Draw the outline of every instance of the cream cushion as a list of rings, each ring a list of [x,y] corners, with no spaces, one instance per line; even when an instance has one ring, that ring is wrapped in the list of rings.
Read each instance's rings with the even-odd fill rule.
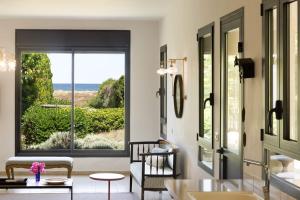
[[[146,160],[146,164],[150,166],[152,165],[154,167],[159,167],[159,168],[163,167],[164,162],[165,160],[163,156],[147,156]],[[168,149],[158,148],[160,147],[156,147],[151,150],[151,153],[164,153],[168,152]],[[152,162],[151,160],[152,158]]]
[[[7,166],[12,165],[19,165],[17,164],[26,165],[30,165],[34,162],[45,162],[47,169],[47,164],[50,165],[64,165],[73,166],[73,158],[67,157],[11,157],[7,160],[6,164]]]

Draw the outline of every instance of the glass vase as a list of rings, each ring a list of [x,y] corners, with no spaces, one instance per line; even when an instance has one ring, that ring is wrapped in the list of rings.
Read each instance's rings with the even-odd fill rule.
[[[35,178],[36,182],[39,182],[40,180],[40,172],[39,172],[35,174]]]

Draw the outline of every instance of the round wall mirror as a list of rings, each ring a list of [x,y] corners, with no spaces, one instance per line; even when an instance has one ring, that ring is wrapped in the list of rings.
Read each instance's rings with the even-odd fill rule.
[[[176,75],[175,77],[173,91],[173,96],[174,106],[175,114],[177,118],[181,118],[183,114],[183,104],[184,100],[183,87],[183,80],[181,75]]]

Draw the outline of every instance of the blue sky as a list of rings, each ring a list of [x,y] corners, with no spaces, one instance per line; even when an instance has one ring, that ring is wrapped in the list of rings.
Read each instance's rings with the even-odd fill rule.
[[[124,75],[125,69],[125,54],[113,54],[95,53],[83,54],[77,53],[74,60],[75,62],[75,83],[83,83],[92,84],[101,83],[109,78],[118,79],[122,75]],[[72,54],[68,53],[49,53],[48,55],[51,62],[51,70],[53,74],[52,79],[53,83],[71,83],[71,72]]]

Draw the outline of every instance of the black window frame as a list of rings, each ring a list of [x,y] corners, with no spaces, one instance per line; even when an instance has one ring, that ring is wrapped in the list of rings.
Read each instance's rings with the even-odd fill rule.
[[[290,103],[289,72],[289,57],[290,59],[288,48],[289,39],[287,15],[285,8],[285,4],[287,4],[296,1],[298,2],[298,71],[299,69],[299,51],[300,43],[299,45],[300,15],[299,11],[300,5],[300,0],[262,0],[262,32],[263,66],[263,76],[265,80],[264,91],[265,89],[265,128],[263,140],[264,148],[263,153],[264,161],[270,164],[270,154],[271,152],[289,156],[294,159],[300,160],[300,132],[298,129],[298,141],[289,140],[290,112]],[[280,99],[283,105],[283,116],[280,122],[280,129],[278,135],[269,134],[268,119],[268,115],[270,107],[269,105],[270,101],[269,95],[269,80],[273,77],[269,77],[269,56],[268,48],[269,50],[268,25],[268,11],[277,7],[277,43],[278,49],[277,56],[278,54],[277,63],[279,66],[280,76],[279,74],[280,90]],[[271,183],[277,187],[288,192],[292,196],[296,198],[299,197],[299,188],[283,179],[271,173]]]
[[[227,115],[228,109],[227,104],[228,74],[227,75],[228,70],[226,54],[227,54],[226,34],[231,30],[239,28],[239,44],[236,45],[242,44],[238,50],[239,58],[244,58],[244,34],[245,30],[244,21],[244,7],[242,7],[220,18],[220,61],[221,65],[220,74],[220,98],[220,117],[220,140],[218,153],[220,154],[219,159],[219,172],[221,178],[226,179],[230,176],[228,172],[229,172],[229,168],[233,172],[236,166],[230,166],[230,159],[236,159],[235,162],[239,162],[239,171],[237,171],[234,178],[243,178],[243,160],[242,156],[244,153],[245,142],[247,137],[245,130],[245,117],[242,116],[245,115],[245,86],[244,79],[240,77],[240,83],[241,95],[240,93],[241,103],[240,107],[241,111],[240,121],[241,133],[239,143],[240,143],[240,147],[238,156],[232,155],[232,152],[228,151],[227,146],[226,140],[227,136]]]
[[[275,152],[280,152],[286,155],[293,157],[300,155],[298,152],[300,151],[300,132],[298,129],[298,140],[296,141],[289,139],[290,121],[289,122],[290,114],[290,103],[289,72],[289,58],[290,58],[288,49],[289,41],[288,22],[287,18],[286,5],[293,2],[298,1],[298,33],[300,29],[300,21],[299,23],[300,16],[299,12],[300,4],[300,0],[263,0],[262,9],[263,20],[262,34],[263,38],[262,42],[263,50],[263,64],[265,83],[265,125],[264,144],[264,148]],[[273,135],[269,134],[268,117],[269,110],[271,109],[269,105],[270,101],[268,94],[270,86],[269,83],[270,78],[274,78],[269,76],[269,64],[268,59],[270,55],[268,51],[269,46],[268,39],[268,28],[269,24],[267,19],[269,10],[277,7],[277,22],[278,20],[277,29],[278,40],[277,38],[278,53],[277,51],[279,69],[280,73],[279,77],[280,87],[280,99],[283,105],[283,118],[279,121],[280,125],[280,130],[277,135]],[[298,69],[299,67],[299,50],[300,44],[298,43]],[[298,34],[298,41],[300,37]]]
[[[264,65],[265,87],[265,132],[264,139],[269,145],[274,146],[279,146],[279,135],[281,134],[282,130],[281,131],[282,125],[282,121],[278,121],[279,128],[279,132],[275,135],[271,133],[270,134],[269,125],[269,120],[268,118],[269,112],[272,108],[271,102],[273,97],[272,98],[268,98],[270,89],[269,85],[270,79],[271,78],[271,82],[273,77],[270,77],[270,70],[271,72],[270,65],[273,63],[270,63],[270,57],[272,56],[269,48],[273,48],[272,46],[270,47],[269,41],[274,38],[270,38],[270,27],[274,23],[273,20],[271,25],[269,23],[269,14],[271,10],[276,9],[277,9],[277,30],[280,28],[279,21],[279,1],[275,0],[267,0],[264,2],[263,13],[263,32],[262,37],[264,42],[263,43],[263,56],[264,60],[263,65]],[[277,38],[276,37],[277,45],[277,63],[279,66],[279,76],[283,75],[282,74],[282,69],[280,63],[279,48],[280,50],[279,36],[280,38],[279,32],[277,31]],[[282,100],[282,95],[283,94],[279,93],[279,99],[275,99],[278,100]],[[280,82],[279,85],[281,84]]]
[[[15,73],[15,156],[61,156],[84,157],[129,157],[130,123],[130,54],[131,34],[130,30],[55,30],[33,29],[16,29],[15,33],[16,43],[15,41],[16,61],[17,63]],[[106,150],[100,149],[86,150],[77,150],[73,148],[72,143],[70,149],[62,150],[22,150],[20,137],[21,135],[20,129],[21,123],[21,101],[22,97],[21,80],[21,53],[26,51],[51,52],[72,52],[73,60],[75,52],[90,52],[113,53],[125,53],[125,127],[124,150]],[[72,66],[72,75],[75,67]],[[72,76],[73,81],[74,83],[74,74]],[[74,137],[73,132],[71,137]]]
[[[209,105],[212,109],[211,108],[212,120],[211,128],[212,134],[211,142],[204,139],[204,103],[204,79],[205,75],[203,65],[204,67],[204,60],[202,59],[204,54],[204,47],[203,40],[204,36],[210,34],[211,40],[211,51],[212,61],[211,66],[212,70],[211,81],[212,90],[211,92],[212,96],[210,98],[209,103],[213,104],[214,100],[214,22],[199,29],[197,35],[198,46],[199,76],[199,82],[198,80],[199,86],[199,123],[198,146],[198,166],[210,174],[214,176],[214,157],[215,159],[214,152],[214,105]],[[202,163],[203,152],[201,151],[205,148],[212,152],[212,168],[208,167]]]
[[[160,87],[159,91],[160,97],[160,137],[164,139],[167,139],[167,74],[162,74],[164,75],[160,75]],[[160,67],[166,69],[167,69],[167,45],[164,45],[160,47]]]

